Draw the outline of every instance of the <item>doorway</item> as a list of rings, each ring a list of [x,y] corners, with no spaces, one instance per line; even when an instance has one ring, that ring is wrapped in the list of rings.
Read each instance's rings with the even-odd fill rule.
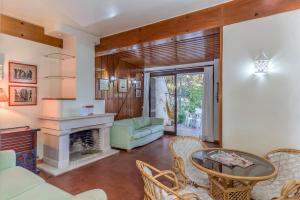
[[[173,74],[162,74],[155,76],[151,76],[150,83],[150,116],[152,117],[163,118],[164,120],[164,131],[168,133],[169,134],[175,135],[176,133],[176,97],[175,99],[176,93],[176,76]]]

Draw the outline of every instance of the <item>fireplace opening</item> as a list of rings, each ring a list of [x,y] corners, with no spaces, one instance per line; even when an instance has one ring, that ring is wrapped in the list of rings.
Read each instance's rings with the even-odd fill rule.
[[[77,160],[83,158],[92,154],[95,154],[100,152],[100,143],[99,130],[94,129],[92,130],[88,130],[76,132],[70,135],[69,151],[70,153],[70,160]]]

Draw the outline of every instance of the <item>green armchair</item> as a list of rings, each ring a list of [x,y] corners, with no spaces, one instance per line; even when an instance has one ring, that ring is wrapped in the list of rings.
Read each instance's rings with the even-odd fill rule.
[[[91,190],[74,196],[55,187],[45,182],[43,179],[29,171],[21,167],[16,166],[16,156],[14,151],[0,151],[0,200],[22,200],[26,199],[35,200],[71,200],[107,200],[107,197],[104,191],[99,189]]]
[[[147,144],[163,136],[164,132],[163,119],[159,118],[139,117],[137,118],[127,119],[123,120],[115,121],[110,131],[111,145],[113,147],[121,149],[129,150],[133,148]]]

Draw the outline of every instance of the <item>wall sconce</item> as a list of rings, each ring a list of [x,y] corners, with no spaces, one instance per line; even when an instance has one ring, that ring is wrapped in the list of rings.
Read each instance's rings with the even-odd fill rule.
[[[137,84],[137,80],[133,79],[132,79],[131,83],[133,84],[131,85],[136,85]]]
[[[117,77],[115,76],[110,76],[109,79],[109,87],[112,88],[114,84],[114,83],[117,79]]]
[[[270,59],[268,58],[264,52],[262,52],[255,60],[255,73],[267,73],[269,68]]]
[[[5,93],[3,89],[4,88],[0,88],[0,102],[8,102],[8,98]]]
[[[110,82],[116,81],[118,79],[114,76],[111,76],[110,78]]]

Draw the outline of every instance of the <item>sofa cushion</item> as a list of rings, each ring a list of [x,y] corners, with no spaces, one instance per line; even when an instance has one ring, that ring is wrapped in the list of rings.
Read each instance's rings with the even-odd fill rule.
[[[114,121],[113,125],[114,123],[114,125],[125,126],[134,126],[133,121],[133,119],[126,119],[122,120]]]
[[[70,199],[72,196],[69,194],[49,184],[45,183],[42,184],[37,186],[32,189],[25,192],[12,199],[13,200],[63,200]]]
[[[136,130],[150,125],[151,123],[151,121],[149,117],[140,117],[138,118],[133,118],[133,120],[134,126]]]
[[[107,198],[106,194],[103,190],[97,189],[92,189],[94,190],[90,190],[79,194],[75,196],[68,200],[106,200]]]
[[[142,129],[135,130],[132,136],[132,139],[137,140],[135,139],[139,139],[146,136],[151,134],[151,130],[147,128],[140,128]]]
[[[5,200],[10,199],[33,188],[45,182],[43,179],[27,170],[21,167],[14,167],[1,171],[0,172],[0,200]]]
[[[152,126],[148,126],[147,129],[150,129],[152,133],[154,133],[164,130],[164,129],[163,125],[150,125]]]

